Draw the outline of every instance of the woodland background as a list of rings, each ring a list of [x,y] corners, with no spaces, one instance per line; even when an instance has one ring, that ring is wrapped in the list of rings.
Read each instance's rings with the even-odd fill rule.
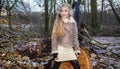
[[[59,10],[59,6],[63,3],[68,3],[72,6],[72,5],[75,0],[33,0],[36,4],[31,8],[30,4],[31,5],[29,0],[25,1],[26,0],[0,0],[0,67],[4,69],[18,67],[18,68],[37,67],[41,69],[42,68],[44,69],[45,66],[51,57],[50,53],[51,45],[51,41],[50,39],[52,28],[54,21],[55,17]],[[120,29],[120,0],[77,0],[80,6],[79,7],[79,13],[80,17],[79,18],[80,22],[80,26],[77,26],[82,29],[79,32],[79,40],[81,44],[89,50],[91,58],[91,61],[93,68],[98,66],[100,69],[100,67],[104,69],[119,69],[120,67],[119,59],[120,57]],[[34,6],[38,6],[40,11],[34,11],[31,9],[35,7]],[[110,61],[112,61],[115,63],[110,63]],[[74,9],[71,10],[75,10],[75,7]],[[85,29],[82,28],[86,27],[85,28]],[[33,66],[36,65],[38,66]]]

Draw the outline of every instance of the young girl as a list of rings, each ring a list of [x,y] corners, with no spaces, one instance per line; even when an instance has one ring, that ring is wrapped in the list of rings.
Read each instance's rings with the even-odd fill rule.
[[[80,69],[80,66],[77,60],[78,55],[79,57],[80,51],[78,39],[78,35],[77,24],[76,22],[70,14],[70,6],[67,4],[62,4],[61,8],[60,6],[60,11],[56,17],[53,28],[52,35],[52,52],[54,59],[55,57],[55,62],[52,69],[58,69],[61,63],[61,62],[66,61],[71,61],[69,62],[73,65],[74,69]]]

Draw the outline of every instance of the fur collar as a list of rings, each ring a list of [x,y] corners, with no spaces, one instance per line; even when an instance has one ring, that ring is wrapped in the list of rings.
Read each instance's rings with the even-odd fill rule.
[[[62,18],[62,19],[64,22],[65,23],[76,23],[75,19],[71,16],[70,15],[70,19],[66,18]]]

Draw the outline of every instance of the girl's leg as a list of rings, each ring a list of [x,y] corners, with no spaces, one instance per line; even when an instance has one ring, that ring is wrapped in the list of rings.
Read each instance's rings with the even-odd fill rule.
[[[58,69],[61,63],[62,62],[56,62],[56,60],[52,68],[53,69]]]
[[[80,69],[80,65],[78,61],[76,60],[72,60],[70,61],[74,68],[75,69]]]

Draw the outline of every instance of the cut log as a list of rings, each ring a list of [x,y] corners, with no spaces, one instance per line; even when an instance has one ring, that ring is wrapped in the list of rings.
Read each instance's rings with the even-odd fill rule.
[[[78,58],[79,64],[80,62],[81,69],[92,69],[92,66],[90,62],[90,57],[88,52],[82,45],[80,49],[81,53],[80,56]]]
[[[79,57],[78,58],[79,63],[81,68],[79,69],[92,69],[91,62],[90,64],[90,59],[89,55],[87,51],[84,47],[81,47],[80,52],[81,50],[81,53]],[[59,68],[60,69],[73,69],[72,64],[69,62],[65,62],[61,63],[61,64]]]

